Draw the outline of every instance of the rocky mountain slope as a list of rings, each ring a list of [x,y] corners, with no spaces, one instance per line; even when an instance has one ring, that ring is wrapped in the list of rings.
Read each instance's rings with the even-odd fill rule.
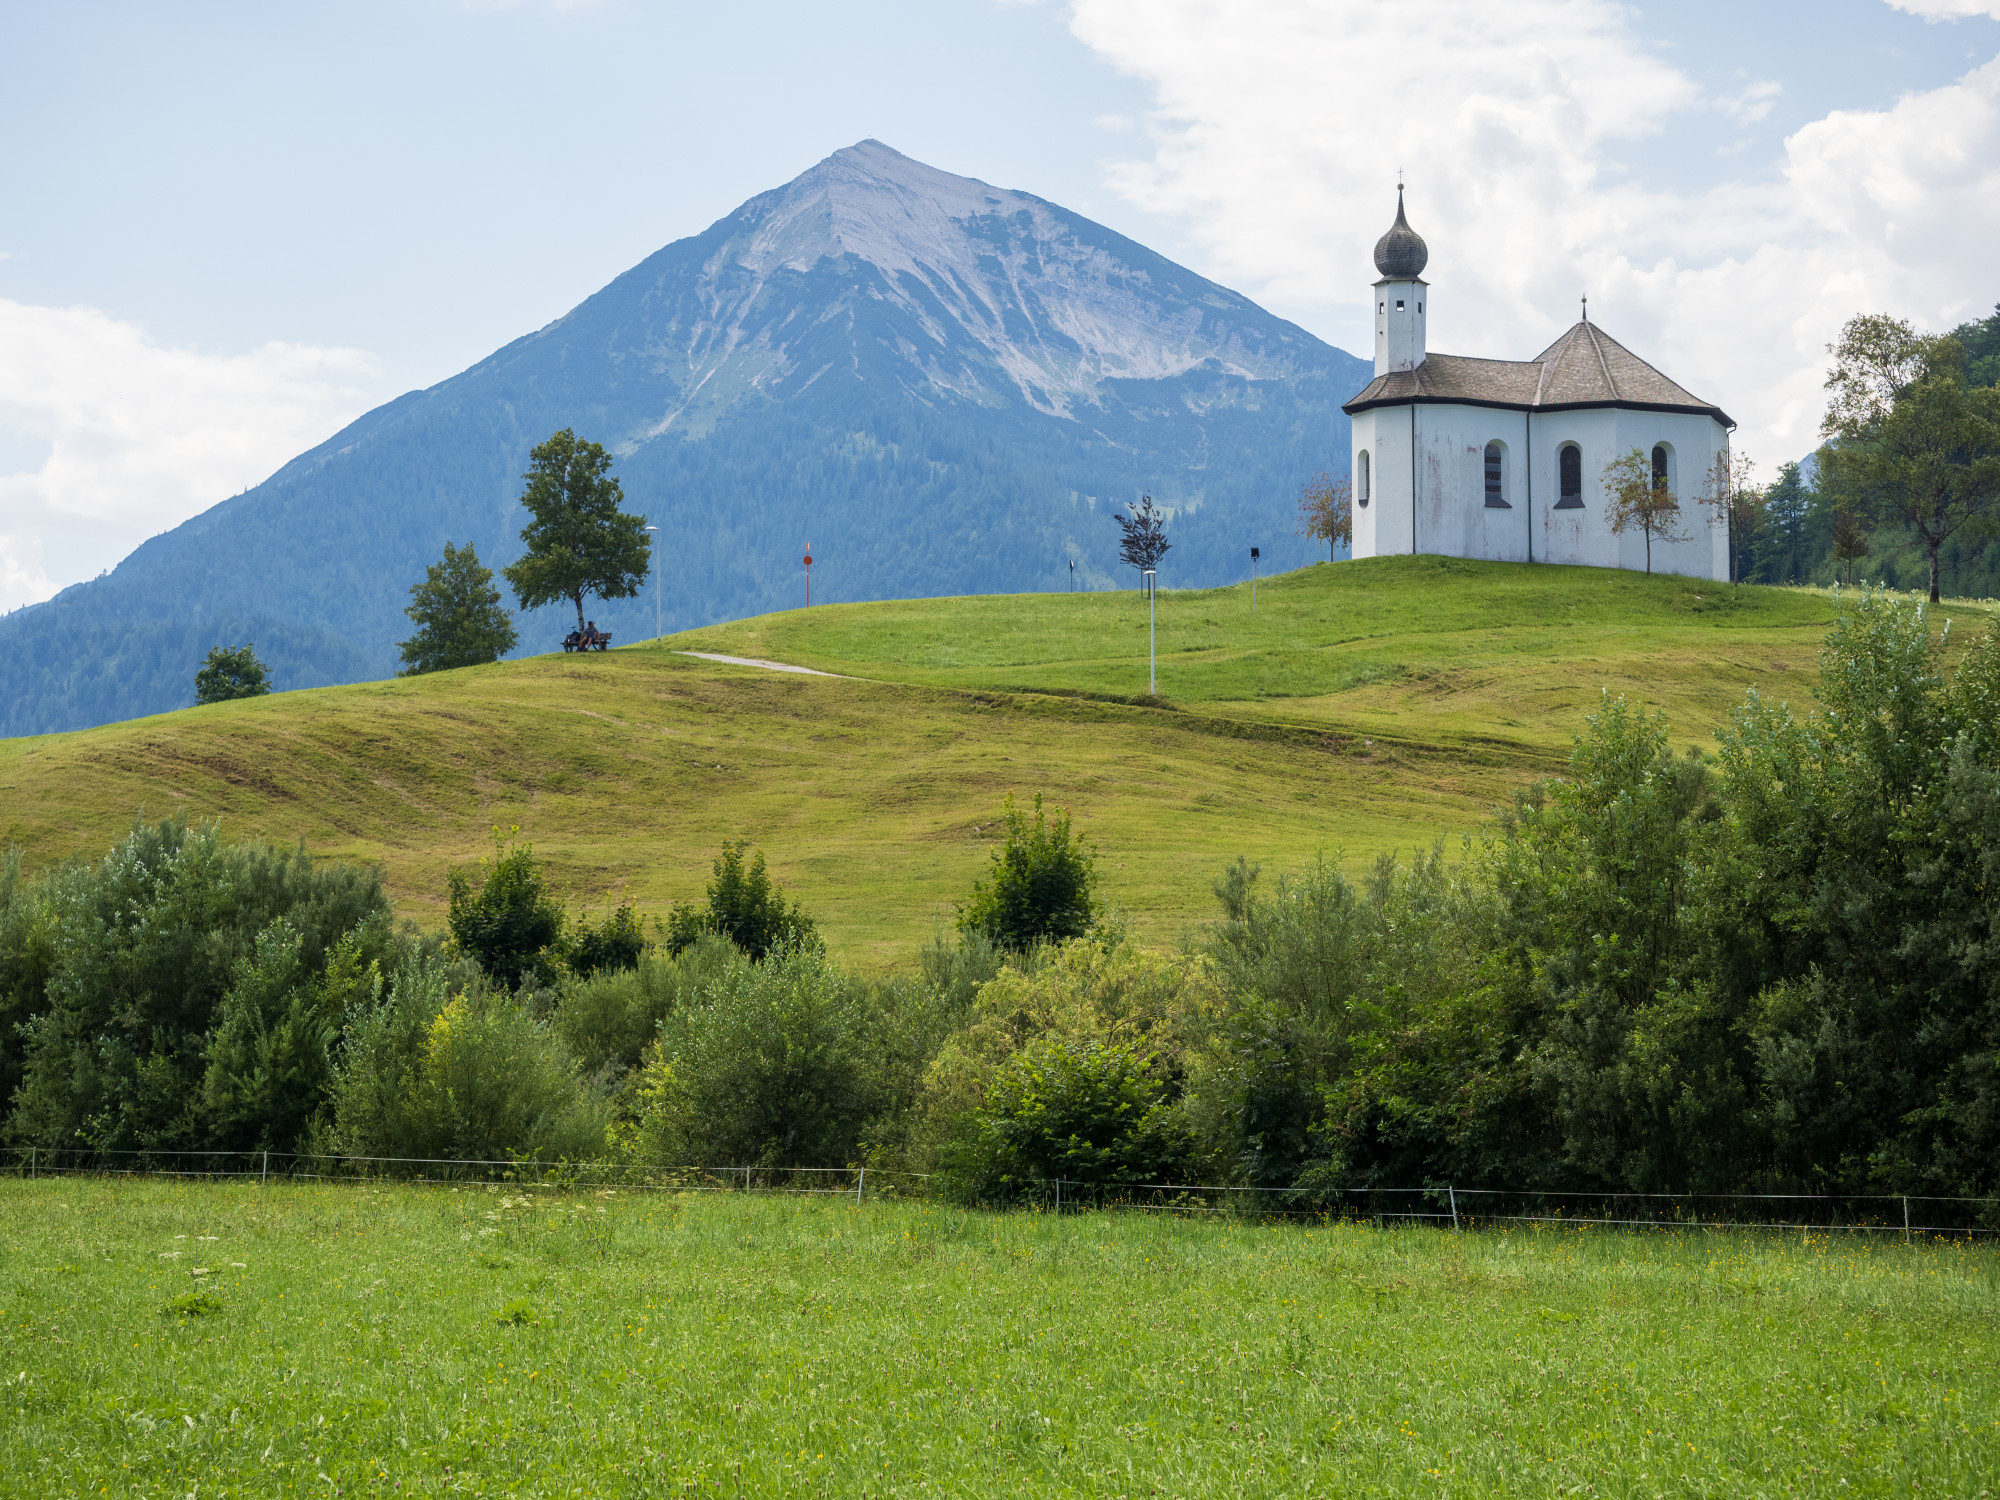
[[[1344,467],[1349,439],[1339,404],[1367,381],[1368,367],[1235,294],[1056,204],[930,168],[866,140],[652,256],[563,317],[436,386],[384,404],[253,489],[146,543],[110,574],[0,621],[0,734],[47,733],[187,704],[195,666],[211,644],[254,639],[281,689],[357,680],[391,673],[409,586],[447,542],[473,542],[495,567],[519,555],[519,478],[531,446],[564,425],[611,447],[629,504],[660,527],[664,616],[669,630],[797,603],[801,552],[813,546],[815,600],[1066,589],[1074,572],[1082,587],[1128,586],[1110,513],[1148,490],[1173,513],[1167,585],[1212,584],[1241,576],[1252,543],[1278,568],[1310,560],[1312,545],[1292,536],[1292,495],[1314,469]],[[595,611],[623,639],[652,634],[654,599],[648,596]],[[554,611],[522,621],[524,652],[551,649],[562,628]]]

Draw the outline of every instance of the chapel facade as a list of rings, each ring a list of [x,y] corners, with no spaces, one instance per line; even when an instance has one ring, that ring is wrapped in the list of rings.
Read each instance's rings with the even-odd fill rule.
[[[1696,503],[1735,424],[1721,409],[1688,393],[1583,318],[1533,361],[1506,361],[1428,353],[1426,346],[1427,246],[1407,223],[1399,187],[1396,222],[1375,246],[1375,379],[1342,408],[1352,419],[1352,555],[1358,558],[1407,553],[1638,569],[1646,567],[1646,538],[1636,528],[1614,535],[1602,475],[1606,465],[1635,448],[1650,456],[1653,474],[1680,502],[1678,527],[1685,540],[1652,541],[1651,570],[1726,581],[1730,570],[1726,521],[1717,508]]]

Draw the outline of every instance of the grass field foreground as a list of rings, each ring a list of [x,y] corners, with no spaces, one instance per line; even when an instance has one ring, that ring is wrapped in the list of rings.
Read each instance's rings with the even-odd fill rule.
[[[1789,1235],[1262,1225],[1113,1214],[991,1216],[917,1204],[518,1189],[0,1181],[0,1254],[6,1285],[0,1492],[27,1495],[990,1495],[1981,1494],[2000,1464],[2000,1258],[1988,1247]]]

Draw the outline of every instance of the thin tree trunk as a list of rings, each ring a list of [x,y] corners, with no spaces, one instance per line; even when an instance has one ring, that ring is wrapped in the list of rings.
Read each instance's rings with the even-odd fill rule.
[[[573,597],[577,612],[578,629],[579,635],[584,630],[585,622],[582,601],[583,596],[580,590]]]
[[[1932,543],[1929,549],[1929,602],[1935,604],[1940,601],[1940,565],[1938,544]]]

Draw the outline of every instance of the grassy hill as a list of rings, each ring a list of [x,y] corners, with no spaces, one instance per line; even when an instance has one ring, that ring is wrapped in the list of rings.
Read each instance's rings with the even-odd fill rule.
[[[139,811],[221,817],[229,835],[305,841],[317,853],[379,861],[405,913],[437,923],[446,866],[479,858],[494,826],[518,827],[552,863],[568,897],[598,903],[627,890],[646,912],[697,896],[723,839],[751,837],[847,958],[872,967],[904,960],[983,870],[1002,796],[1045,792],[1097,841],[1108,896],[1157,939],[1210,915],[1207,879],[1237,853],[1282,869],[1326,853],[1352,862],[1473,829],[1524,780],[1551,772],[1602,688],[1668,709],[1680,739],[1703,742],[1749,686],[1802,701],[1833,605],[1823,595],[1594,571],[1402,558],[1308,568],[1249,588],[1162,593],[1157,601],[1163,707],[1122,700],[1145,692],[1145,612],[1136,594],[1024,595],[835,606],[763,617],[584,658],[555,655],[420,678],[289,693],[60,735],[0,741],[0,845],[20,845],[31,865],[104,849]],[[706,662],[684,650],[773,658],[846,675],[814,678]]]
[[[1525,566],[1422,556],[1320,565],[1261,582],[1253,616],[1249,588],[1160,592],[1156,605],[1160,692],[1174,704],[1244,720],[1301,724],[1424,743],[1561,754],[1603,690],[1662,707],[1686,737],[1701,740],[1753,684],[1804,697],[1794,673],[1811,669],[1834,607],[1825,594],[1591,569]],[[1131,592],[900,601],[775,614],[689,632],[675,640],[688,648],[792,662],[851,675],[947,687],[1126,695],[1146,693],[1147,613],[1142,595]]]

